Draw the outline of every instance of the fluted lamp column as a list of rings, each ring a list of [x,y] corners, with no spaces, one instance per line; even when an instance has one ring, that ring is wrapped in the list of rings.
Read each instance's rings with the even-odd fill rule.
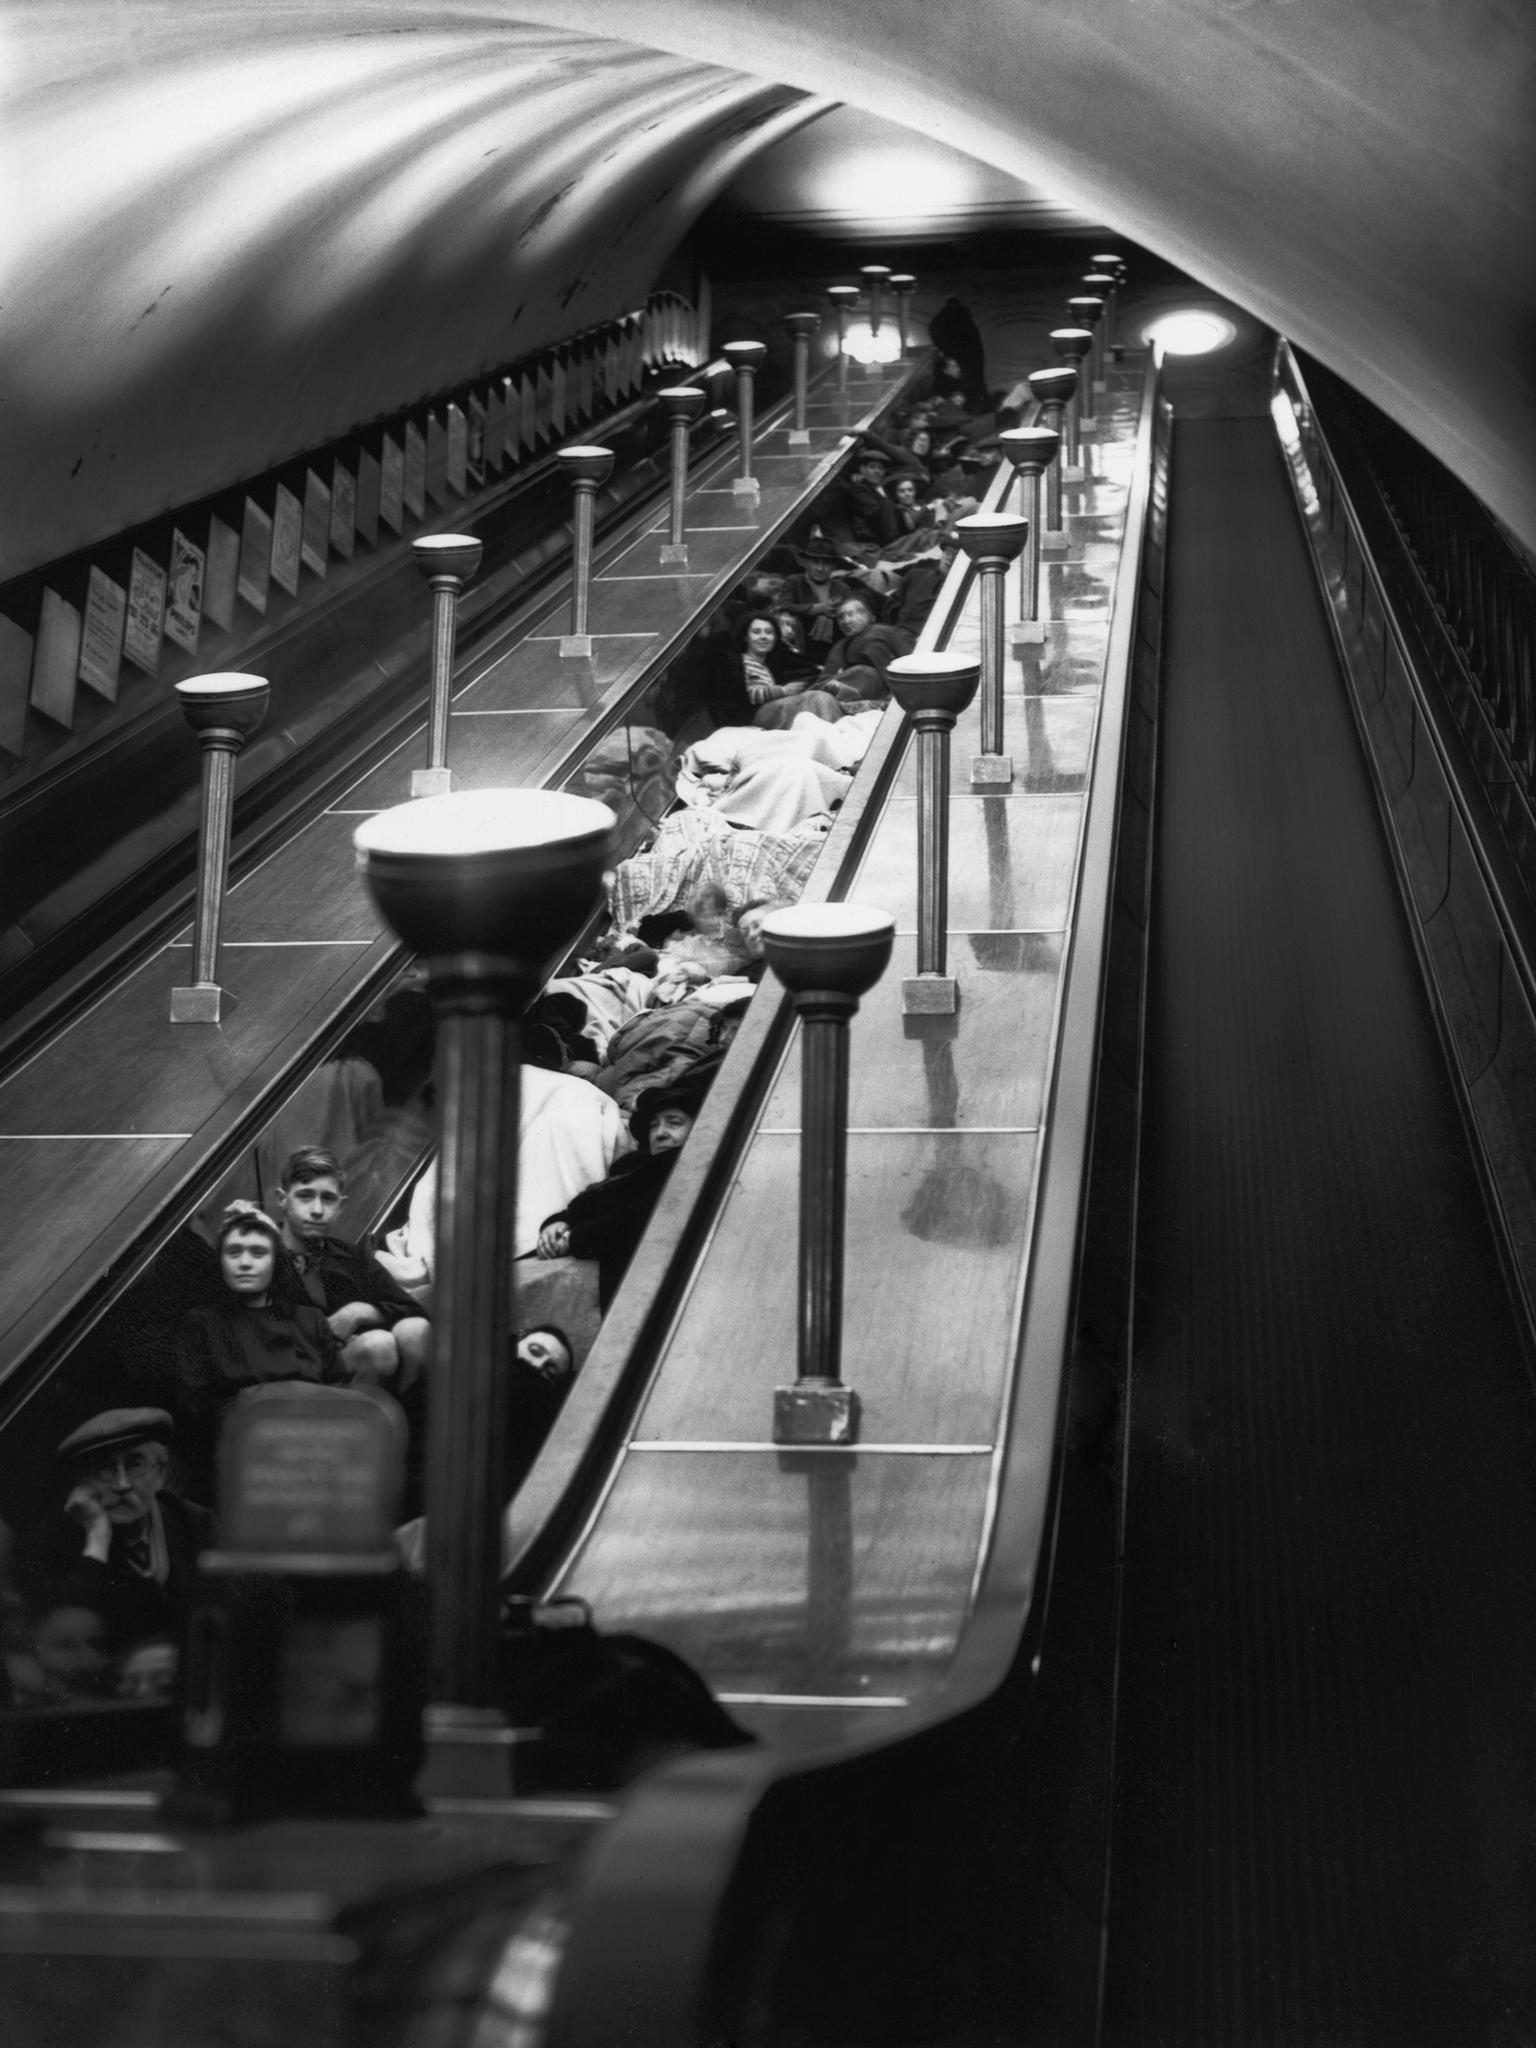
[[[1106,350],[1111,359],[1118,361],[1121,354],[1118,326],[1118,293],[1127,273],[1124,258],[1109,252],[1098,252],[1089,257],[1093,273],[1108,275],[1111,281],[1106,312]]]
[[[1064,421],[1064,462],[1061,476],[1066,484],[1085,480],[1079,430],[1081,422],[1083,371],[1082,366],[1092,347],[1092,331],[1075,325],[1051,330],[1049,337],[1057,353],[1066,365],[1073,368],[1076,378],[1073,394],[1067,406]]]
[[[1062,508],[1062,473],[1066,451],[1064,418],[1077,387],[1077,372],[1062,365],[1029,373],[1027,380],[1039,408],[1038,424],[1056,432],[1061,443],[1059,458],[1048,465],[1045,475],[1045,503],[1038,548],[1042,556],[1066,554],[1070,545]]]
[[[857,303],[860,295],[857,286],[832,286],[827,289],[826,295],[833,308],[836,327],[838,369],[837,373],[839,396],[846,397],[848,382],[847,321],[850,312]]]
[[[412,541],[413,559],[432,592],[431,672],[428,729],[428,765],[412,770],[410,792],[412,799],[447,794],[451,788],[448,752],[453,673],[459,601],[464,588],[477,572],[482,558],[482,542],[473,536],[435,533]]]
[[[1012,759],[1004,751],[1005,578],[1009,565],[1021,555],[1028,537],[1029,521],[1008,513],[977,513],[955,523],[956,536],[977,570],[980,620],[981,753],[973,757],[970,779],[974,789],[1007,789],[1014,777]]]
[[[370,819],[354,834],[360,868],[385,922],[426,961],[428,992],[435,1016],[440,1138],[434,1293],[436,1344],[430,1391],[426,1532],[430,1675],[424,1796],[505,1797],[513,1790],[512,1737],[503,1707],[498,1654],[500,1531],[505,1499],[509,1343],[515,1327],[512,1274],[519,1129],[519,1014],[551,961],[564,951],[598,903],[615,842],[613,813],[590,799],[538,789],[456,793],[403,805]]]
[[[901,272],[891,274],[888,281],[890,290],[895,300],[900,352],[900,360],[905,361],[909,355],[909,329],[910,301],[916,289],[917,281],[913,274]]]
[[[1110,339],[1112,330],[1115,288],[1114,275],[1094,269],[1081,279],[1082,291],[1101,298],[1102,311],[1095,329],[1096,393],[1107,392],[1107,381]]]
[[[657,394],[667,411],[670,439],[670,481],[668,537],[659,550],[662,565],[686,566],[689,560],[685,525],[691,425],[702,413],[707,401],[705,392],[698,386],[663,387]]]
[[[918,653],[892,661],[887,676],[893,694],[914,725],[917,778],[918,865],[916,975],[902,982],[902,1009],[906,1015],[955,1015],[959,1006],[958,983],[947,971],[947,944],[950,735],[957,718],[974,699],[980,674],[978,662],[950,653]]]
[[[811,438],[807,423],[809,361],[811,342],[821,329],[820,316],[813,312],[801,312],[787,315],[784,323],[793,340],[793,416],[787,437],[790,444],[796,446],[808,446]]]
[[[762,925],[766,959],[791,996],[800,1021],[802,1070],[797,1356],[797,1379],[774,1390],[773,1441],[785,1446],[845,1446],[857,1439],[858,1398],[841,1377],[848,1100],[848,1025],[861,997],[880,979],[890,959],[895,923],[888,913],[847,902],[797,906],[772,913]]]
[[[1045,641],[1045,629],[1039,614],[1041,480],[1059,453],[1060,435],[1053,427],[1035,426],[1004,431],[999,437],[1000,448],[1012,464],[1019,481],[1020,495],[1019,509],[1029,528],[1021,559],[1019,612],[1010,637],[1014,647],[1040,645]]]
[[[170,1022],[219,1024],[223,1007],[236,999],[220,986],[222,920],[228,880],[235,760],[248,738],[263,722],[269,703],[269,685],[264,677],[227,671],[187,679],[175,685],[177,699],[203,750],[192,983],[171,988]]]
[[[593,648],[588,626],[589,595],[593,546],[595,492],[611,473],[614,459],[612,451],[598,446],[577,445],[559,449],[556,459],[561,470],[570,478],[573,488],[573,560],[570,632],[559,640],[559,657],[591,659]]]
[[[736,388],[738,449],[738,472],[732,487],[735,494],[756,496],[761,488],[752,472],[754,425],[754,389],[756,373],[766,359],[767,350],[763,342],[741,341],[724,344],[722,353],[735,372]]]
[[[1079,427],[1084,431],[1093,430],[1097,424],[1095,413],[1095,391],[1103,386],[1099,339],[1105,300],[1096,294],[1079,294],[1069,298],[1067,304],[1069,316],[1075,325],[1088,331],[1090,336],[1089,367],[1081,373]]]
[[[868,298],[871,338],[878,336],[884,316],[884,291],[892,273],[887,265],[871,264],[862,266],[860,271]],[[872,351],[872,360],[868,367],[878,375],[880,370],[877,355]]]

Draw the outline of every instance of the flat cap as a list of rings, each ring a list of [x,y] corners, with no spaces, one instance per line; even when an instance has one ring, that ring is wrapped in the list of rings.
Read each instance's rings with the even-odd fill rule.
[[[169,1444],[174,1434],[174,1420],[166,1410],[150,1407],[131,1408],[123,1407],[101,1412],[80,1425],[57,1444],[56,1457],[66,1460],[125,1448],[147,1441]]]

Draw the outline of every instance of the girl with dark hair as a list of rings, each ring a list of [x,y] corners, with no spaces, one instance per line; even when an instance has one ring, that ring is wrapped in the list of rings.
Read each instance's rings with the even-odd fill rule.
[[[730,651],[723,657],[715,685],[707,698],[707,708],[716,727],[750,725],[758,709],[795,693],[798,684],[814,673],[815,664],[786,644],[772,615],[757,611],[743,620],[734,632]]]

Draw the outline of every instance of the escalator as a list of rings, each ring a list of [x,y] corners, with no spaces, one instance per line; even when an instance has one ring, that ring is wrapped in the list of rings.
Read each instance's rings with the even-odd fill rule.
[[[1536,2022],[1536,1722],[1536,1642],[1527,1620],[1536,1553],[1536,1410],[1517,1324],[1275,436],[1265,387],[1174,369],[1175,467],[1148,1039],[1140,1306],[1126,1413],[1126,1497],[1103,2041],[1462,2043],[1529,2039]]]

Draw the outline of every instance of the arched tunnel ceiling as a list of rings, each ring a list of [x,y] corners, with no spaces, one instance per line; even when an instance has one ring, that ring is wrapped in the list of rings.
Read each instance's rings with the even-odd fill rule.
[[[1536,12],[1518,0],[1003,0],[779,0],[768,10],[750,0],[240,0],[9,0],[0,16],[0,170],[6,272],[0,453],[10,483],[0,575],[47,559],[636,303],[695,214],[751,156],[837,100],[868,109],[983,159],[1163,254],[1309,346],[1433,448],[1534,545],[1531,98]]]
[[[679,55],[505,19],[501,8],[258,0],[190,0],[175,6],[48,0],[0,15],[5,34],[0,172],[5,313],[0,348],[0,456],[8,480],[0,578],[53,558],[336,437],[356,425],[638,306],[696,216],[748,157],[831,103]]]

